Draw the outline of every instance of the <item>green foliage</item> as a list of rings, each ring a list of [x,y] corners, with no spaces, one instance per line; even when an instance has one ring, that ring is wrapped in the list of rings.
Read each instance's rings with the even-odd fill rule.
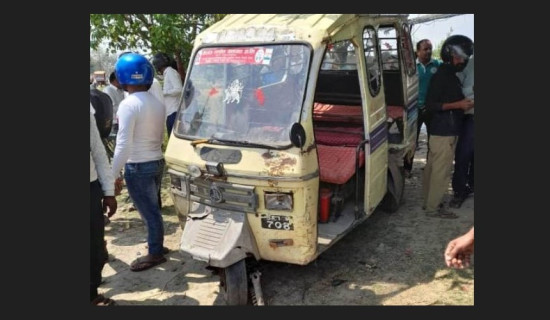
[[[96,50],[103,41],[107,42],[108,50],[113,53],[120,51],[133,50],[138,49],[147,54],[163,52],[173,56],[180,66],[186,67],[188,63],[195,38],[202,30],[223,18],[226,14],[90,14],[90,48]]]
[[[107,76],[114,70],[114,66],[118,57],[114,54],[102,47],[101,47],[96,50],[90,50],[90,73],[95,72],[93,71],[103,70],[107,72]]]

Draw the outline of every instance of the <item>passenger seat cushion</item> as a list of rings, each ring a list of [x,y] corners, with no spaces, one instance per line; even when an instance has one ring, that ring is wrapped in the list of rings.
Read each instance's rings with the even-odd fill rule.
[[[337,184],[344,184],[355,174],[355,170],[356,148],[352,147],[333,146],[329,146],[318,144],[317,148],[319,160],[320,172],[320,181]],[[360,167],[364,166],[364,152],[361,150],[359,160]]]
[[[343,105],[327,104],[316,102],[315,101],[313,115],[314,113],[314,119],[318,121],[344,122],[363,123],[363,117],[362,110],[361,106],[351,106]]]
[[[396,119],[403,118],[404,110],[403,106],[387,106],[387,117],[395,120]]]
[[[315,127],[315,138],[317,143],[326,145],[337,146],[357,146],[363,139],[363,128],[355,127],[346,128],[344,127]]]

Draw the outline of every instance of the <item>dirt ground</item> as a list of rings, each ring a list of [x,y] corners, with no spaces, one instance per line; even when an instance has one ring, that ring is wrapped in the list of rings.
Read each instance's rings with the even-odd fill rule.
[[[301,266],[265,261],[260,263],[262,289],[266,305],[470,305],[474,305],[474,262],[469,269],[457,270],[446,268],[443,258],[443,250],[449,240],[467,231],[474,224],[474,197],[469,197],[460,209],[453,209],[459,215],[459,219],[446,219],[426,217],[422,210],[421,182],[426,153],[426,137],[424,131],[421,135],[411,178],[406,180],[404,202],[397,212],[389,214],[377,209],[366,221],[307,266]],[[179,251],[180,238],[182,232],[167,187],[169,180],[165,179],[163,190],[163,214],[165,226],[165,245],[172,251],[166,256],[169,261],[152,269],[140,272],[129,271],[129,264],[139,256],[147,254],[145,227],[136,211],[129,211],[126,190],[118,197],[119,209],[106,228],[106,239],[108,244],[109,260],[103,270],[103,281],[99,292],[115,300],[120,305],[226,305],[219,287],[219,277],[208,270],[203,262],[193,260],[190,256]],[[450,187],[446,200],[451,198]]]

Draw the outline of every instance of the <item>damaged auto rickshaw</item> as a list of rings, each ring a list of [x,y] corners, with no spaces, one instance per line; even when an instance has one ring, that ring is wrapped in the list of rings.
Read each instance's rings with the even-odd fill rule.
[[[256,261],[264,260],[306,265],[369,217],[378,206],[390,213],[398,209],[404,191],[403,158],[415,149],[418,81],[407,15],[353,14],[247,14],[229,15],[197,36],[186,78],[179,111],[165,154],[171,182],[171,194],[183,228],[181,250],[219,270],[221,289],[229,305],[264,304]]]

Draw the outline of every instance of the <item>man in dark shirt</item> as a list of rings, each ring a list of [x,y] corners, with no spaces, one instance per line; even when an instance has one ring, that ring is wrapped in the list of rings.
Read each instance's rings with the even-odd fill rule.
[[[445,209],[443,205],[443,198],[449,186],[454,156],[459,133],[462,123],[464,111],[474,107],[474,101],[464,97],[460,80],[455,73],[462,71],[467,64],[472,41],[467,37],[460,35],[455,35],[446,39],[442,47],[441,56],[443,63],[432,77],[426,99],[426,106],[432,114],[427,162],[424,172],[423,183],[424,209],[427,215],[445,218],[457,218],[456,214]]]

